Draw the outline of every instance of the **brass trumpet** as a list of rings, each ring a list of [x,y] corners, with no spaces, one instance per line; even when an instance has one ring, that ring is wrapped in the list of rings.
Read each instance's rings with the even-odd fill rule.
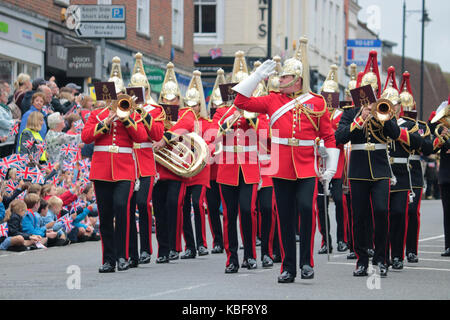
[[[135,104],[136,97],[132,97],[126,94],[119,94],[117,98],[117,100],[113,101],[112,105],[111,106],[111,110],[115,111],[118,117],[123,119],[131,115],[134,111],[139,111],[137,112],[141,114],[146,112],[142,109],[143,108],[138,107],[136,103]]]
[[[395,109],[393,104],[389,99],[385,99],[381,98],[380,100],[379,98],[375,104],[375,107],[371,109],[371,114],[368,116],[363,124],[364,128],[370,120],[374,119],[378,121],[382,124],[384,125],[384,122],[389,120],[393,118],[395,115]],[[362,107],[360,111],[361,113],[364,108],[367,108],[367,106]]]

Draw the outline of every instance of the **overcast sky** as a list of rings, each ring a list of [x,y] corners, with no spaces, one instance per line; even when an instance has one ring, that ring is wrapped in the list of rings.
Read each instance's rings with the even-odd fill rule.
[[[425,27],[425,41],[424,60],[431,62],[438,63],[444,72],[450,72],[450,1],[446,0],[425,0],[425,6],[431,21]],[[401,55],[402,51],[402,22],[403,0],[358,0],[358,3],[362,8],[359,14],[359,19],[366,23],[368,18],[367,9],[372,5],[379,6],[381,15],[379,37],[383,40],[388,40],[398,43],[394,50],[395,54]],[[405,55],[420,60],[421,58],[421,36],[422,32],[421,19],[422,0],[406,0],[406,10],[416,10],[421,12],[407,12],[406,19],[406,28]]]

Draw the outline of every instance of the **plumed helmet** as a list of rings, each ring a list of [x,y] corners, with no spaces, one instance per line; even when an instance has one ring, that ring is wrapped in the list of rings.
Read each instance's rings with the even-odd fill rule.
[[[174,68],[174,64],[171,62],[169,62],[166,67],[166,72],[164,80],[158,101],[158,103],[162,103],[162,99],[164,98],[170,101],[178,97],[181,99],[181,93],[175,74]]]
[[[110,77],[108,81],[110,82],[114,82],[116,90],[116,93],[123,92],[124,92],[125,88],[123,81],[120,62],[121,62],[120,58],[116,56],[112,60],[112,65],[111,70]]]

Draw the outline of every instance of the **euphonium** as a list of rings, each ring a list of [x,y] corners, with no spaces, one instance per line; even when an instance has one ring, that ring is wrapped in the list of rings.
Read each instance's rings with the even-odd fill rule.
[[[192,132],[182,135],[178,139],[170,141],[167,145],[154,153],[155,159],[158,163],[177,175],[186,178],[192,177],[200,173],[209,161],[209,150],[205,141],[197,134]]]

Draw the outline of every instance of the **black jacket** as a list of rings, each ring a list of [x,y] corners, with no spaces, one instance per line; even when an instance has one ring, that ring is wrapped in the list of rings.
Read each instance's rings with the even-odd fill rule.
[[[8,221],[8,236],[11,237],[15,236],[20,235],[26,240],[30,239],[31,234],[23,232],[22,229],[22,217],[16,213],[12,213],[9,220]]]
[[[352,145],[368,143],[387,143],[387,137],[396,140],[400,137],[400,129],[397,124],[396,120],[390,120],[385,122],[383,126],[375,120],[371,120],[374,126],[380,125],[380,131],[366,134],[366,129],[360,129],[352,125],[355,118],[359,113],[360,107],[354,107],[345,109],[335,133],[336,144],[345,144],[350,141]],[[360,150],[352,150],[350,156],[350,163],[348,175],[349,179],[364,180],[370,180],[391,179],[391,172],[388,157],[387,149],[381,149],[372,151]]]
[[[418,132],[421,136],[423,140],[421,147],[419,151],[414,151],[413,154],[419,154],[424,157],[429,156],[433,151],[433,146],[431,138],[430,130],[428,126],[425,122],[419,120],[417,122],[419,126],[419,130]],[[412,187],[415,188],[424,188],[424,181],[423,177],[424,175],[422,167],[421,162],[413,159],[410,163],[411,167],[410,171],[411,173]]]
[[[25,93],[22,100],[20,108],[22,112],[22,116],[24,114],[30,109],[31,105],[31,100],[33,95],[36,91],[35,90],[31,90],[26,92]]]

